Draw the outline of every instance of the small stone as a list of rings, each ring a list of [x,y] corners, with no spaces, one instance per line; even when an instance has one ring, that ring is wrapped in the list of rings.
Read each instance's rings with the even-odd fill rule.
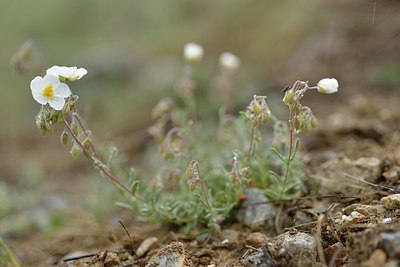
[[[243,200],[242,206],[239,211],[237,217],[238,221],[252,229],[260,228],[266,224],[273,227],[274,220],[276,213],[276,207],[270,203],[268,203],[268,200],[265,196],[263,191],[257,188],[246,188],[245,193],[248,197],[244,202]]]
[[[276,247],[280,250],[285,251],[284,255],[288,255],[289,259],[288,266],[306,267],[315,265],[316,261],[317,254],[316,249],[316,243],[314,237],[304,233],[298,232],[300,233],[292,234],[286,232],[274,238],[273,242]]]
[[[149,262],[145,267],[187,267],[192,266],[192,262],[188,259],[187,254],[182,243],[180,242],[172,242],[172,243],[163,247],[153,256],[151,258]]]
[[[342,218],[343,222],[346,223],[358,223],[365,220],[366,218],[367,217],[357,211],[353,211],[349,216],[343,215]]]
[[[387,232],[381,234],[382,242],[382,246],[385,251],[391,259],[396,259],[400,258],[400,232]]]
[[[146,254],[154,244],[158,242],[158,238],[154,237],[150,237],[150,238],[145,239],[139,246],[135,252],[136,256],[139,258]]]
[[[254,251],[250,253],[246,252],[242,259],[241,258],[241,263],[246,267],[276,267],[277,265],[275,261],[271,257],[266,249],[262,250],[264,251]]]
[[[221,238],[223,239],[227,239],[231,242],[237,242],[239,239],[239,235],[241,234],[237,231],[232,229],[223,229],[221,233]]]
[[[267,236],[263,233],[259,232],[255,232],[250,234],[249,234],[246,239],[246,243],[256,248],[261,247],[266,240],[267,240]]]
[[[386,261],[386,255],[384,251],[380,249],[376,249],[371,255],[368,260],[362,263],[361,266],[362,267],[369,267],[384,266]]]
[[[363,180],[370,182],[375,182],[378,177],[379,177],[381,170],[381,160],[377,158],[373,157],[361,157],[354,161],[353,160],[353,165],[363,170],[364,170],[363,175]]]
[[[382,176],[387,180],[393,183],[397,183],[399,182],[400,174],[400,166],[393,166],[393,167],[386,171],[382,173]]]
[[[119,266],[121,263],[119,258],[117,254],[112,252],[108,252],[105,259],[104,260],[104,266],[106,267]]]
[[[342,266],[342,265],[346,258],[346,251],[343,245],[339,242],[336,243],[324,249],[324,253],[328,261],[332,261],[331,260],[335,254],[335,266]]]
[[[400,209],[400,194],[393,194],[382,198],[381,201],[385,208],[393,210]]]
[[[211,237],[210,233],[205,233],[198,235],[196,238],[196,239],[199,243],[203,243],[207,241],[210,241]]]
[[[375,216],[379,216],[384,213],[386,211],[383,205],[368,205],[355,203],[348,206],[343,209],[343,214],[348,215],[349,215],[354,211],[355,211],[362,214],[363,215],[368,217]]]

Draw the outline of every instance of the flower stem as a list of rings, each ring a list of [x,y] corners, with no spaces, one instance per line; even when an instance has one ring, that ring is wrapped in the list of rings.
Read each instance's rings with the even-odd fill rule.
[[[200,183],[202,192],[204,197],[205,202],[210,212],[210,217],[212,222],[211,227],[214,227],[214,214],[212,206],[211,206],[209,201],[207,192],[205,186],[205,185],[201,177],[200,169],[197,160],[193,160],[193,169],[194,167],[197,173],[198,173],[197,182]]]
[[[279,201],[281,201],[283,197],[285,188],[289,175],[291,165],[293,158],[292,160],[294,142],[295,134],[294,130],[292,126],[293,116],[294,118],[294,112],[290,111],[289,120],[290,137],[289,144],[289,152],[285,160],[285,172],[282,180],[280,196],[279,197]]]
[[[132,194],[132,190],[125,185],[108,170],[102,162],[91,153],[86,148],[79,139],[74,133],[69,123],[64,119],[63,121],[67,129],[70,133],[77,144],[81,147],[88,157],[92,160],[96,167],[98,167],[106,176],[110,178],[112,182],[120,187],[126,191]]]
[[[246,165],[248,166],[250,160],[252,148],[253,146],[254,136],[254,132],[255,126],[252,124],[250,136],[250,142],[247,156]]]

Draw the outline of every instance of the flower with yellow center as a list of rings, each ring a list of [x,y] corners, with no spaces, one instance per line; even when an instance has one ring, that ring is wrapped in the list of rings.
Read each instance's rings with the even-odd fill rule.
[[[49,105],[56,110],[60,110],[64,107],[65,103],[65,99],[72,94],[67,84],[61,82],[57,76],[51,75],[45,75],[44,77],[36,76],[31,82],[30,86],[33,98],[39,103],[43,105],[49,104]]]
[[[81,79],[83,76],[87,74],[87,70],[83,68],[79,68],[79,70],[75,65],[74,67],[58,66],[53,66],[47,70],[45,74],[51,74],[57,76],[58,76],[61,81],[73,81]]]

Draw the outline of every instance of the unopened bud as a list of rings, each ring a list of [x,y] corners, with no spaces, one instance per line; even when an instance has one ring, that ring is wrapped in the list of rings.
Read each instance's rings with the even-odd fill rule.
[[[86,138],[83,142],[83,146],[87,149],[89,149],[91,147],[92,143],[90,137],[86,137]]]
[[[60,142],[64,145],[66,145],[68,141],[69,136],[67,131],[64,130],[61,135],[60,138]]]
[[[37,127],[40,131],[42,135],[45,135],[46,131],[46,127],[45,122],[40,113],[35,116],[35,122]]]
[[[46,132],[52,133],[53,132],[52,125],[51,121],[44,121]]]
[[[314,117],[316,116],[312,116],[310,123],[313,128],[316,128],[318,123],[316,118]]]
[[[197,44],[193,43],[189,43],[185,45],[184,50],[184,57],[187,61],[192,63],[201,61],[203,57],[204,53],[203,47]]]
[[[253,111],[256,116],[259,115],[260,115],[261,111],[261,107],[257,101],[254,101],[252,108]]]
[[[77,124],[73,121],[70,126],[71,126],[73,134],[77,136],[79,135],[79,130]]]
[[[197,182],[194,180],[192,179],[188,181],[189,188],[192,193],[195,189],[197,185]]]
[[[283,101],[287,106],[288,104],[289,106],[290,102],[291,104],[294,98],[294,94],[293,90],[288,90],[285,94],[283,100]]]
[[[74,144],[71,149],[70,152],[70,154],[73,159],[73,160],[77,160],[79,157],[80,152],[81,154],[81,149],[78,145]]]
[[[191,166],[189,166],[186,170],[186,174],[189,179],[191,180],[193,177],[193,170]]]
[[[219,60],[220,67],[229,71],[234,71],[238,69],[240,65],[240,58],[233,54],[229,52],[225,52],[221,54]]]

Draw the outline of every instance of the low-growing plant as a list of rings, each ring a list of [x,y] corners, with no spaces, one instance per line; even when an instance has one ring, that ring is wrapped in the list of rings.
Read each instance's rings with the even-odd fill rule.
[[[116,185],[124,200],[116,204],[131,209],[139,216],[159,222],[185,225],[187,232],[201,223],[218,232],[222,223],[232,218],[234,208],[238,206],[246,187],[258,187],[263,189],[270,200],[278,203],[295,198],[302,189],[305,178],[301,159],[295,156],[298,150],[298,141],[297,134],[304,130],[308,132],[316,126],[316,120],[310,108],[301,105],[300,101],[307,90],[315,89],[323,93],[334,93],[338,87],[337,81],[333,79],[323,79],[314,87],[309,87],[307,82],[297,81],[285,90],[283,101],[289,108],[289,120],[286,124],[272,115],[264,96],[254,96],[247,108],[238,116],[232,115],[233,79],[241,61],[231,53],[224,53],[220,59],[221,70],[216,79],[215,85],[226,105],[220,109],[217,123],[199,117],[197,113],[198,104],[195,97],[196,83],[192,77],[193,69],[203,56],[203,50],[201,46],[189,43],[184,49],[185,65],[183,75],[176,85],[176,98],[166,98],[161,100],[152,111],[154,122],[149,131],[154,137],[159,153],[153,152],[148,163],[152,169],[158,168],[152,180],[141,179],[141,174],[133,168],[121,174],[123,168],[117,158],[118,150],[113,148],[108,156],[100,155],[92,139],[92,134],[79,114],[77,104],[79,97],[70,90],[68,83],[81,79],[88,72],[83,68],[55,66],[47,70],[46,76],[34,78],[31,83],[32,95],[42,106],[36,117],[36,123],[42,134],[52,133],[54,124],[61,123],[66,127],[60,137],[62,145],[71,144],[70,153],[73,159],[77,159],[82,155],[91,161],[100,174],[108,178]],[[273,121],[274,136],[273,149],[266,148],[266,143],[263,139],[262,128],[269,120]]]

